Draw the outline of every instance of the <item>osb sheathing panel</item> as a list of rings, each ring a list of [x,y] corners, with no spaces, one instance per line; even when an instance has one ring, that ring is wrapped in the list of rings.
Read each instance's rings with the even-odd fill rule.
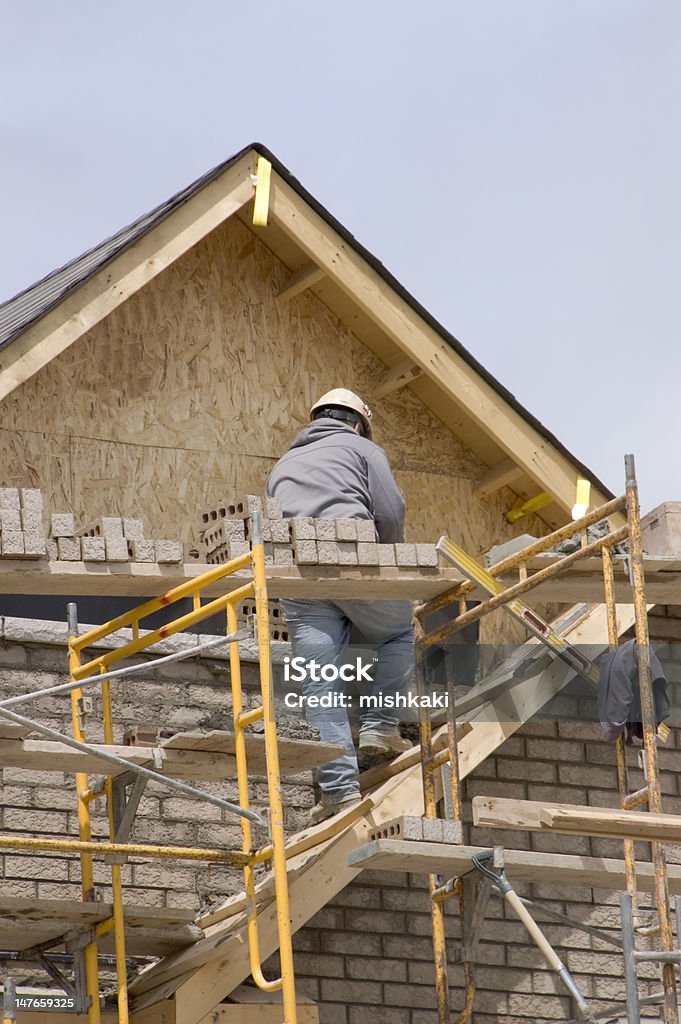
[[[247,226],[233,217],[7,398],[0,408],[2,485],[42,485],[50,511],[73,510],[83,522],[105,513],[143,516],[149,537],[192,537],[197,509],[233,489],[262,491],[269,469],[307,419],[312,400],[333,386],[347,385],[370,399],[386,368],[313,294],[305,293],[282,305],[274,299],[290,274]],[[375,438],[386,450],[407,500],[409,537],[429,541],[447,531],[475,554],[519,532],[544,532],[538,519],[527,519],[513,530],[501,515],[509,503],[509,491],[480,502],[472,496],[473,486],[487,468],[410,390],[404,389],[375,404]],[[505,617],[486,628],[487,638],[510,635]]]

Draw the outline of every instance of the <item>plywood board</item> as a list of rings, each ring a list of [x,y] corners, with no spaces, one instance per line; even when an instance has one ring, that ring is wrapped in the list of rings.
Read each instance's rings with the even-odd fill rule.
[[[131,764],[143,765],[169,777],[191,781],[217,781],[234,777],[236,773],[236,760],[233,753],[234,744],[231,735],[224,732],[220,750],[206,745],[201,749],[182,746],[192,741],[183,738],[188,734],[180,734],[161,748],[162,765],[160,769],[156,767],[153,748],[124,745],[92,745],[94,749],[121,757]],[[123,767],[108,764],[96,755],[76,750],[65,744],[49,740],[0,740],[0,764],[39,771],[103,773],[115,776],[125,771]],[[282,739],[280,743],[280,771],[283,776],[295,775],[339,756],[343,748],[337,745]],[[264,738],[253,734],[247,738],[247,752],[250,773],[266,774]]]
[[[480,795],[473,798],[473,811],[474,823],[483,827],[495,827],[528,831],[547,831],[565,834],[578,834],[600,837],[681,843],[681,815],[632,810],[627,811],[610,808],[588,807],[539,801],[505,799]]]
[[[130,596],[146,597],[159,595],[205,573],[207,567],[196,563],[184,565],[159,565],[155,563],[100,563],[28,561],[7,559],[0,561],[0,593]],[[431,568],[409,569],[366,567],[359,568],[282,566],[268,568],[268,596],[272,598],[285,597],[424,600],[442,593],[463,580],[456,570]],[[208,597],[220,596],[242,586],[252,578],[251,574],[241,571],[207,586],[203,593]]]
[[[342,746],[319,741],[291,739],[281,735],[278,739],[279,764],[282,774],[293,775],[308,770],[342,755],[345,751]],[[166,750],[184,750],[224,755],[235,756],[235,734],[225,731],[213,730],[206,733],[196,731],[179,733],[172,737],[161,741],[161,749]],[[246,750],[249,772],[260,774],[266,773],[267,768],[264,736],[253,734],[246,734]]]
[[[548,854],[529,851],[504,850],[504,865],[511,883],[531,882],[535,883],[548,882],[553,885],[584,886],[614,891],[626,889],[625,865],[622,860],[558,854]],[[446,877],[456,877],[472,870],[471,856],[483,852],[483,847],[453,846],[449,844],[423,843],[400,840],[378,839],[359,848],[348,857],[352,866],[375,870],[421,873],[439,873]],[[638,861],[636,865],[638,887],[640,891],[654,892],[654,876],[652,863]],[[671,894],[681,894],[681,865],[668,865]]]
[[[77,927],[89,928],[111,916],[112,908],[109,904],[13,897],[2,894],[0,898],[0,948],[22,950],[38,943],[58,938]],[[193,913],[187,910],[126,905],[126,945],[130,955],[148,955],[163,956],[192,944],[202,937],[202,932],[193,922]],[[112,948],[112,936],[100,939],[102,951]]]

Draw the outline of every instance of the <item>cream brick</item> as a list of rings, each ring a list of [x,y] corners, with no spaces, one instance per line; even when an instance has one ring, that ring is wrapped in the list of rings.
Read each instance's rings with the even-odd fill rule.
[[[350,518],[340,518],[335,520],[336,534],[336,540],[340,542],[349,542],[357,540],[357,520]]]
[[[355,522],[356,523],[357,537],[358,542],[364,542],[371,543],[376,542],[377,536],[374,521],[369,519],[356,519]]]
[[[418,543],[416,547],[417,563],[419,567],[437,567],[439,563],[438,560],[438,554],[435,545],[424,543]]]
[[[340,541],[337,543],[338,561],[340,565],[358,565],[358,555],[356,542]]]
[[[358,541],[357,546],[358,565],[377,566],[379,565],[378,543],[368,542]]]
[[[24,533],[24,553],[26,557],[40,558],[46,555],[46,540],[42,531],[38,532],[29,531]]]
[[[22,557],[24,553],[24,536],[23,532],[15,531],[3,531],[0,539],[2,556],[7,558],[18,557]]]
[[[395,548],[393,544],[377,544],[378,554],[379,566],[395,566]]]
[[[339,561],[338,547],[335,541],[317,540],[318,562],[320,564],[337,565]]]
[[[289,545],[291,541],[291,533],[288,520],[280,519],[276,519],[268,521],[272,542],[276,544],[284,544]]]
[[[295,561],[299,564],[318,564],[318,558],[317,543],[313,540],[301,540],[294,541],[294,547]]]
[[[21,507],[19,488],[0,488],[0,510],[10,509],[19,511]]]
[[[181,542],[174,540],[156,540],[155,543],[156,560],[162,564],[174,564],[181,563],[183,551]]]
[[[395,543],[395,558],[397,566],[404,567],[417,567],[417,561],[416,545],[408,543]]]
[[[114,537],[104,536],[106,556],[107,561],[116,563],[123,562],[128,562],[130,557],[129,554],[127,541],[122,537]]]
[[[106,560],[105,541],[103,537],[83,537],[79,539],[83,561],[102,562]]]
[[[42,516],[42,512],[37,511],[29,508],[30,509],[22,509],[20,514],[21,522],[21,528],[24,532],[43,533],[44,531]]]
[[[154,562],[156,559],[156,546],[154,541],[143,539],[127,539],[128,554],[131,560],[137,562]]]
[[[58,559],[64,561],[81,561],[81,545],[80,538],[74,537],[70,537],[60,536],[57,540]]]
[[[263,501],[263,512],[266,519],[273,520],[281,520],[283,516],[281,502],[275,497],[264,496]]]
[[[122,521],[122,526],[123,534],[127,540],[144,540],[144,527],[142,519],[124,517]]]
[[[11,508],[0,508],[0,529],[5,532],[22,532],[22,519],[20,510]]]
[[[43,510],[43,498],[41,490],[37,488],[21,488],[21,506],[22,510],[30,510],[35,512],[42,516]]]
[[[309,517],[296,517],[290,520],[291,532],[294,543],[301,541],[312,540],[313,542],[316,538],[315,527],[315,520]]]
[[[336,531],[335,520],[327,518],[318,518],[314,520],[315,535],[318,541],[335,542],[336,538]]]
[[[71,513],[58,513],[51,515],[50,524],[50,533],[53,538],[64,537],[71,537],[75,536],[76,529],[75,524],[75,516]]]
[[[273,561],[274,565],[294,565],[293,549],[288,543],[282,544],[275,543],[272,545],[273,551]]]

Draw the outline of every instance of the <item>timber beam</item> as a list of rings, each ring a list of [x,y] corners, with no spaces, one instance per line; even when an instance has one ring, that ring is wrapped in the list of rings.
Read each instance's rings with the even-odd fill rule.
[[[278,293],[277,298],[283,304],[320,281],[325,277],[325,272],[313,263],[308,263],[290,277],[283,289]]]
[[[423,370],[411,360],[407,359],[399,363],[387,372],[380,384],[373,390],[373,397],[376,399],[381,399],[395,391],[411,383],[423,375]]]
[[[511,459],[506,459],[488,471],[480,480],[473,492],[474,496],[481,499],[487,498],[500,489],[513,483],[525,475],[524,470]]]

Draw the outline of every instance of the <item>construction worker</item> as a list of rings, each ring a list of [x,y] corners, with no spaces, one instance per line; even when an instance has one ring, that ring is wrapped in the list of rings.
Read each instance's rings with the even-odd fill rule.
[[[322,799],[311,812],[311,821],[320,821],[359,799],[358,765],[349,722],[345,682],[355,676],[359,698],[359,750],[369,755],[395,756],[412,745],[398,733],[399,714],[395,711],[394,696],[402,691],[413,675],[413,634],[409,601],[328,600],[285,600],[282,604],[291,640],[295,664],[307,666],[301,692],[308,723],[319,730],[321,741],[343,744],[347,754],[320,767],[317,776]],[[311,407],[311,423],[296,436],[288,452],[276,464],[268,480],[267,494],[279,499],[286,517],[373,519],[378,542],[391,543],[403,541],[405,505],[383,450],[371,440],[371,409],[353,392],[339,387],[325,394]],[[358,660],[348,660],[348,644],[360,642],[370,647],[375,660],[359,666]]]

